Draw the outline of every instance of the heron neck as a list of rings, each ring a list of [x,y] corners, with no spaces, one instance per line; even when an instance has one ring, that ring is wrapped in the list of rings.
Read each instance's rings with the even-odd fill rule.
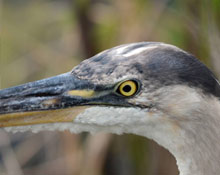
[[[205,102],[201,104],[199,110],[193,111],[189,116],[185,116],[181,118],[182,119],[178,118],[178,124],[174,118],[172,122],[161,119],[163,126],[161,133],[161,125],[159,129],[155,124],[153,127],[148,127],[144,133],[139,133],[139,134],[152,139],[162,146],[169,150],[173,155],[176,159],[178,168],[181,175],[220,175],[220,102],[216,99],[211,99],[214,101]]]
[[[220,175],[220,102],[214,98],[211,102],[203,104],[199,110],[194,112],[194,119],[189,121],[185,121],[179,122],[179,126],[183,129],[180,132],[181,137],[175,140],[176,144],[172,145],[166,145],[167,149],[174,155],[177,161],[177,165],[180,173],[180,175]]]

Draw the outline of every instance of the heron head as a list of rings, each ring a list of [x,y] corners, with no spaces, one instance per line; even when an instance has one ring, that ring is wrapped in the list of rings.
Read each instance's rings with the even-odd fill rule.
[[[218,143],[220,138],[219,129],[220,118],[215,117],[220,115],[219,107],[220,87],[218,81],[210,70],[193,56],[176,47],[162,43],[146,42],[123,45],[105,51],[91,58],[84,61],[74,68],[71,72],[50,78],[37,81],[6,89],[0,91],[0,127],[6,127],[7,130],[14,131],[23,131],[27,130],[38,131],[47,129],[52,130],[56,129],[63,130],[68,129],[73,132],[91,131],[89,132],[103,131],[117,133],[133,133],[151,138],[169,150],[175,155],[180,171],[188,174],[199,174],[195,172],[216,172],[211,174],[217,174],[215,165],[210,163],[208,169],[200,166],[197,162],[209,160],[219,160],[219,154],[211,150],[218,150],[213,143]],[[201,165],[205,165],[208,162],[203,162]],[[198,147],[194,148],[195,142]],[[192,173],[189,173],[189,168]]]
[[[200,62],[196,58],[176,47],[166,44],[150,42],[138,43],[123,45],[105,51],[91,58],[84,61],[74,68],[71,72],[50,78],[37,81],[6,89],[0,91],[0,127],[12,127],[23,130],[37,128],[37,130],[57,128],[62,130],[69,129],[75,132],[88,131],[95,131],[99,130],[120,133],[127,132],[141,135],[145,135],[148,128],[148,137],[153,137],[151,133],[156,133],[167,132],[167,129],[172,132],[181,127],[180,121],[195,120],[192,115],[204,108],[206,104],[201,105],[205,97],[217,99],[220,95],[220,90],[219,85],[213,74]]]

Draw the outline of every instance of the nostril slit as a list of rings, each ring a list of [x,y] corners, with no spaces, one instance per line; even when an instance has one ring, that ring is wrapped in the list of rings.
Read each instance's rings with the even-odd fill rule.
[[[52,96],[56,96],[60,94],[58,93],[37,93],[35,94],[28,94],[24,96],[29,97],[43,97]]]

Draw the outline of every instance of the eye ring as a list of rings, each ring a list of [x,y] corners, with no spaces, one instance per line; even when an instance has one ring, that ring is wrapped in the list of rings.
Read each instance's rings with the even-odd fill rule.
[[[126,97],[130,97],[136,94],[139,88],[139,86],[138,82],[137,82],[133,80],[127,80],[125,81],[120,83],[117,87],[117,88],[116,92],[121,95]]]

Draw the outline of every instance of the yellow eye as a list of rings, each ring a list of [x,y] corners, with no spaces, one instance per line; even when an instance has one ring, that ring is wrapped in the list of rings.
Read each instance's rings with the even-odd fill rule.
[[[117,92],[124,96],[128,96],[127,97],[134,95],[137,91],[138,87],[137,86],[137,82],[131,80],[127,80],[129,81],[122,82],[119,86],[117,90]]]

